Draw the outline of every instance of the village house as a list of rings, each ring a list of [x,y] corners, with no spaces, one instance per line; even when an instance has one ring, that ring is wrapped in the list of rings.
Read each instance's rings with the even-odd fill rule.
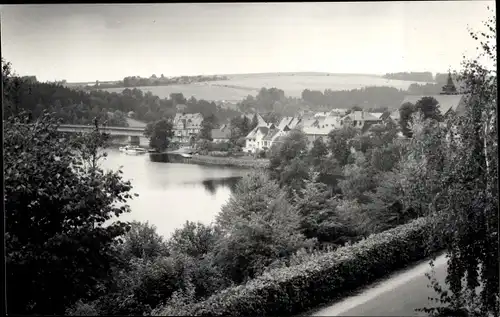
[[[366,129],[370,125],[380,123],[383,121],[370,113],[363,111],[354,111],[345,116],[340,119],[341,126],[351,126],[362,129]]]
[[[268,134],[271,130],[276,130],[276,127],[272,124],[266,124],[266,126],[258,126],[253,129],[246,137],[246,145],[243,151],[249,153],[256,153],[259,151],[264,149],[264,139]]]
[[[302,130],[306,136],[308,141],[308,146],[310,149],[313,145],[313,142],[317,140],[318,139],[322,139],[325,143],[327,138],[330,131],[334,129],[331,129],[333,128],[312,126],[313,127],[303,127]]]
[[[211,130],[211,136],[213,140],[214,143],[221,143],[230,141],[231,131],[227,124],[226,126],[225,124],[220,127],[220,128]]]
[[[193,141],[200,131],[202,126],[203,117],[201,113],[188,114],[182,113],[176,113],[173,122],[173,135],[172,141],[181,143],[182,144],[187,144]]]

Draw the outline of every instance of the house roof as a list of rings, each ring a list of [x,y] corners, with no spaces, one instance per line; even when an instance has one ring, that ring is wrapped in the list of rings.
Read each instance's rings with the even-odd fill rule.
[[[464,95],[456,94],[458,95],[433,95],[429,96],[411,95],[406,96],[401,104],[409,102],[415,105],[418,101],[424,97],[431,97],[436,99],[438,103],[441,114],[445,114],[451,109],[455,111],[460,110],[461,107],[464,101]]]
[[[342,119],[338,116],[335,116],[331,115],[326,117],[317,125],[321,128],[323,127],[327,128],[327,127],[331,129],[332,127],[336,127],[340,126],[340,119]]]
[[[174,125],[177,125],[179,121],[181,121],[188,127],[200,127],[203,120],[203,117],[201,113],[191,113],[187,114],[177,113],[176,114],[174,118]]]
[[[275,136],[279,133],[279,130],[277,129],[270,129],[267,134],[263,139],[265,141],[272,141]]]
[[[354,121],[379,121],[380,119],[374,116],[370,113],[362,111],[354,111],[349,114],[343,117],[342,120],[344,120],[348,118]]]
[[[381,119],[381,117],[383,114],[383,112],[377,112],[373,113],[374,112],[370,113],[372,115],[377,118]]]
[[[293,118],[288,125],[289,128],[292,129],[296,128],[299,124],[301,120],[300,119],[300,118],[293,117]]]
[[[257,132],[259,132],[265,135],[267,134],[270,129],[268,128],[270,127],[261,127],[257,126],[251,131],[249,133],[246,137],[247,138],[254,138],[256,136]]]
[[[230,137],[231,132],[230,129],[223,129],[225,130],[217,129],[212,129],[211,131],[211,135],[213,139],[229,139]]]
[[[311,127],[303,128],[303,132],[307,135],[328,135],[328,134],[332,129],[333,131],[333,127],[328,127],[324,126],[326,127]]]
[[[316,118],[303,118],[299,124],[300,126],[304,128],[305,127],[311,127],[317,125],[319,122],[320,121]]]
[[[255,115],[257,117],[258,125],[259,126],[267,126],[267,123],[259,113],[252,114],[250,113],[246,113],[241,115],[242,119],[243,117],[247,117],[248,120],[252,121]]]
[[[283,130],[293,119],[293,117],[283,117],[279,123],[278,125],[278,129]]]

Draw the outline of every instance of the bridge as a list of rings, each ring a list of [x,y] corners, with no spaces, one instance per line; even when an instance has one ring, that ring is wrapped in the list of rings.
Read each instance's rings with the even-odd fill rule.
[[[144,137],[144,127],[126,127],[104,126],[99,126],[99,131],[110,135],[119,136],[130,136],[130,143],[138,145],[140,144],[140,137]],[[58,131],[63,132],[76,133],[80,133],[91,132],[95,130],[95,126],[91,125],[81,125],[67,124],[63,124],[58,127]]]

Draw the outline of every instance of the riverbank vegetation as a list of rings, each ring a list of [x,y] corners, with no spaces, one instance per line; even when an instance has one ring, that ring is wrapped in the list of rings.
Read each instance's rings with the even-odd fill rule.
[[[425,107],[416,107],[408,119],[408,138],[398,138],[396,125],[372,125],[366,135],[353,128],[334,130],[323,140],[317,139],[310,150],[301,130],[292,131],[281,143],[270,150],[268,168],[254,171],[241,180],[230,198],[211,225],[188,222],[165,239],[157,234],[153,226],[141,223],[105,222],[130,210],[124,202],[131,197],[131,183],[123,181],[119,171],[105,173],[99,167],[98,149],[105,141],[98,130],[91,134],[69,139],[60,136],[55,118],[43,113],[35,120],[20,113],[10,116],[5,123],[4,161],[6,230],[7,304],[9,314],[126,315],[267,315],[298,314],[327,301],[444,248],[450,254],[447,281],[449,293],[441,293],[439,307],[428,312],[439,315],[444,310],[467,316],[498,316],[499,302],[497,129],[496,73],[483,67],[476,61],[466,62],[462,75],[469,88],[465,116],[440,116],[438,105],[431,102]],[[481,42],[484,53],[496,63],[496,46]],[[496,38],[493,19],[488,36]],[[478,296],[472,292],[481,282],[483,286]],[[280,92],[273,91],[267,95],[281,96]]]

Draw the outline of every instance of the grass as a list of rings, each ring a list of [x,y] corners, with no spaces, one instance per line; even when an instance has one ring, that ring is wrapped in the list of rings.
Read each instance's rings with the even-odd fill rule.
[[[183,93],[186,98],[193,96],[198,99],[213,100],[240,101],[248,95],[256,95],[259,89],[263,87],[270,88],[275,87],[284,90],[287,96],[296,97],[300,97],[303,90],[305,89],[325,91],[325,89],[338,90],[347,90],[370,86],[391,86],[402,89],[407,89],[412,82],[396,80],[389,80],[371,75],[327,74],[299,73],[288,73],[284,74],[264,74],[230,75],[228,80],[179,85],[139,87],[143,91],[150,91],[161,98],[166,98],[172,93]],[[105,90],[112,92],[122,92],[125,88],[110,88]]]

